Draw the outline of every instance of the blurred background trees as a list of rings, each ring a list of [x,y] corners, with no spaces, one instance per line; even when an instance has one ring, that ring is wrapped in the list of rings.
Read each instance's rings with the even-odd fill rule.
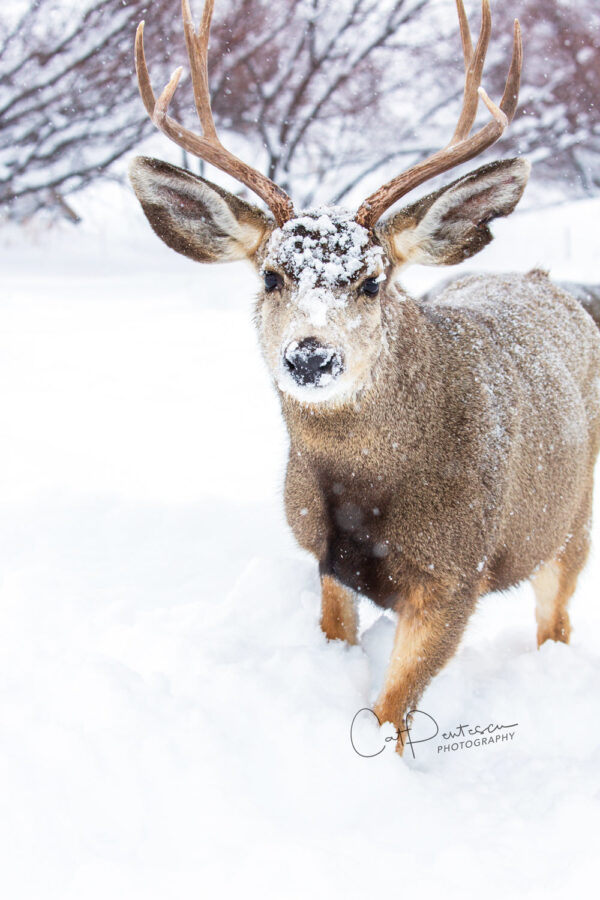
[[[211,89],[216,122],[226,142],[293,193],[298,205],[333,199],[343,202],[357,185],[364,191],[446,142],[453,129],[462,90],[462,56],[453,0],[217,0],[210,55]],[[176,66],[186,62],[178,0],[5,0],[0,15],[0,204],[7,215],[20,221],[41,208],[73,216],[69,196],[95,179],[123,177],[119,162],[155,132],[139,100],[133,65],[133,37],[138,21],[146,19],[146,49],[155,90],[160,90]],[[484,83],[494,98],[500,96],[509,60],[513,16],[521,19],[525,44],[525,65],[520,110],[507,138],[490,155],[526,153],[537,162],[537,175],[572,198],[600,191],[600,112],[597,101],[600,78],[600,11],[596,0],[497,0],[492,5],[494,28]],[[190,88],[186,79],[174,97],[174,114],[191,127],[196,127]],[[198,161],[185,159],[164,140],[164,156],[197,171]],[[478,2],[466,2],[474,32],[479,26]],[[202,0],[191,0],[196,19],[200,19]]]

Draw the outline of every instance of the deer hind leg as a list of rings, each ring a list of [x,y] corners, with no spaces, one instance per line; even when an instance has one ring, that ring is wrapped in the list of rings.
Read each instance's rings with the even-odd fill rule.
[[[553,560],[544,564],[531,579],[535,591],[536,601],[537,641],[539,647],[547,640],[561,641],[565,643],[569,642],[571,627],[567,608],[569,600],[575,589],[577,574],[568,578],[563,565],[559,560]]]
[[[358,620],[355,602],[353,594],[336,580],[330,576],[324,575],[321,579],[322,594],[321,615],[321,628],[329,640],[343,640],[351,644],[357,644]]]
[[[567,605],[575,591],[578,577],[587,559],[590,543],[589,537],[590,515],[588,502],[566,547],[556,558],[545,563],[541,567],[531,579],[536,598],[537,643],[539,648],[547,639],[569,643],[571,628]]]
[[[440,594],[436,589],[418,586],[402,598],[397,605],[398,620],[394,644],[383,688],[374,710],[381,724],[389,721],[398,729],[399,737],[396,744],[397,753],[402,754],[404,746],[402,733],[406,726],[406,715],[415,708],[421,695],[433,677],[453,657],[475,602],[475,592],[466,596]]]

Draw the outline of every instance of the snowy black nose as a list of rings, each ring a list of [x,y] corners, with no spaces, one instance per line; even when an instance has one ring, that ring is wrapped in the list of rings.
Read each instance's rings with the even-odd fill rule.
[[[314,338],[306,338],[299,342],[293,340],[285,350],[283,362],[287,370],[299,385],[321,386],[328,383],[344,371],[341,352],[322,344]]]

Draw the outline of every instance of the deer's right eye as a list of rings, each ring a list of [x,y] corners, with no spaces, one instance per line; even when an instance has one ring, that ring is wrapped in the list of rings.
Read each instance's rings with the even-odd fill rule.
[[[281,277],[278,273],[270,271],[266,271],[264,274],[264,281],[265,289],[267,293],[271,292],[282,287],[283,282]]]
[[[371,278],[364,281],[361,287],[361,292],[366,295],[370,297],[376,296],[379,291],[380,285],[378,280],[374,278]]]

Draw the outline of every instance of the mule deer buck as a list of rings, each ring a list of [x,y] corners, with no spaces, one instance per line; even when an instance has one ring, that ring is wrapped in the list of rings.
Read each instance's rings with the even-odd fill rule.
[[[489,0],[483,0],[482,28],[474,49],[462,0],[457,1],[466,72],[462,110],[450,144],[377,189],[354,214],[329,206],[297,214],[283,189],[224,149],[217,136],[210,107],[207,71],[207,47],[214,0],[206,0],[200,31],[194,29],[188,0],[183,0],[183,21],[201,136],[183,127],[167,114],[182,71],[177,70],[157,100],[152,89],[143,49],[143,22],[136,36],[136,62],[141,97],[155,125],[181,147],[235,177],[265,201],[273,216],[202,178],[155,159],[136,158],[131,165],[131,181],[152,228],[169,247],[202,263],[249,259],[264,282],[254,309],[260,344],[279,396],[290,440],[285,499],[287,519],[299,543],[317,557],[322,585],[322,628],[327,638],[357,642],[357,594],[397,612],[397,629],[386,681],[374,710],[381,722],[392,722],[400,732],[427,684],[452,656],[479,597],[531,578],[536,592],[537,641],[569,641],[568,603],[588,553],[594,464],[600,441],[600,337],[592,320],[572,296],[552,285],[545,274],[470,277],[455,283],[426,304],[412,299],[395,282],[397,271],[408,264],[453,265],[478,252],[492,240],[489,221],[512,213],[524,190],[531,167],[521,158],[492,162],[380,220],[387,209],[419,184],[480,154],[500,137],[516,111],[522,58],[518,21],[504,97],[497,106],[480,86],[491,27]],[[490,121],[472,134],[480,97],[491,115]]]

